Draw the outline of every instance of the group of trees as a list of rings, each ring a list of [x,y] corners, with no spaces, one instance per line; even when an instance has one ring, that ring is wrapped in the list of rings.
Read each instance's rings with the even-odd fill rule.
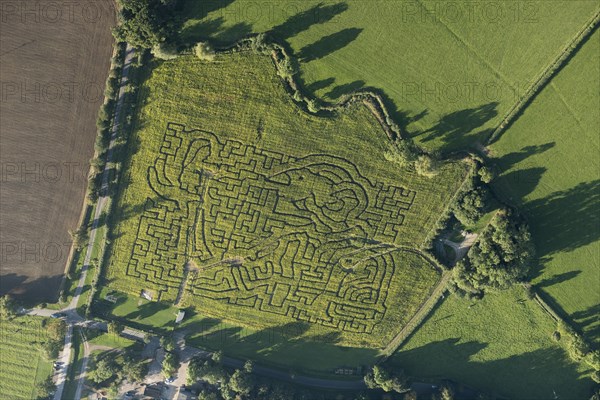
[[[114,36],[118,41],[127,42],[136,47],[145,48],[149,49],[153,47],[171,40],[177,29],[177,17],[175,9],[179,0],[120,0],[121,10],[119,17],[119,24],[113,31]]]
[[[51,319],[46,321],[44,325],[48,335],[48,340],[42,343],[42,349],[48,359],[53,359],[57,358],[60,351],[63,346],[63,343],[66,330],[66,323],[61,319]]]
[[[452,208],[452,213],[461,224],[467,227],[475,224],[483,215],[489,211],[489,206],[492,196],[487,185],[494,177],[493,172],[488,168],[480,164],[480,162],[474,160],[476,171],[473,175],[471,180],[467,186],[459,196]]]
[[[94,383],[95,388],[107,387],[114,392],[119,385],[124,380],[131,382],[142,382],[146,373],[147,366],[133,350],[126,350],[123,352],[114,351],[105,352],[95,355],[92,360],[90,369],[87,374],[87,379]]]
[[[386,160],[397,164],[406,168],[406,167],[414,169],[419,175],[428,176],[435,175],[436,171],[439,167],[439,161],[436,155],[428,154],[424,152],[409,138],[402,138],[390,144],[389,148],[384,154]],[[394,121],[389,120],[388,124]]]
[[[211,358],[207,359],[197,357],[192,360],[188,368],[188,373],[187,382],[190,386],[199,380],[202,380],[213,386],[216,390],[205,390],[199,395],[199,399],[235,399],[240,396],[248,396],[255,388],[256,382],[252,373],[253,364],[250,361],[246,362],[243,369],[237,369],[232,373],[222,365],[222,352],[214,352]]]
[[[163,336],[160,340],[160,344],[163,348],[166,353],[162,363],[162,371],[163,375],[167,378],[173,376],[179,367],[179,360],[178,356],[175,352],[175,348],[176,344],[172,336]]]
[[[407,378],[403,370],[393,371],[393,372],[380,365],[376,365],[365,375],[364,380],[367,386],[371,389],[381,389],[386,392],[390,392],[393,391],[399,393],[403,393],[410,390],[410,386]]]
[[[488,226],[481,234],[479,239],[470,250],[465,259],[459,261],[453,270],[452,284],[451,288],[458,293],[470,296],[482,296],[485,290],[492,289],[505,289],[516,283],[524,280],[529,272],[531,262],[534,255],[534,250],[527,224],[513,212],[509,210],[505,210],[498,213],[492,220]]]

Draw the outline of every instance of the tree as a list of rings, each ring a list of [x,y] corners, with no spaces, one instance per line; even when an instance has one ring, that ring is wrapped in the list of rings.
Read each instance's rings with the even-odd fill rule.
[[[12,297],[8,294],[0,297],[0,317],[6,319],[13,319],[16,315],[16,308],[15,303]]]
[[[483,187],[475,187],[477,188],[472,188],[464,193],[462,195],[457,201],[455,207],[454,205],[453,213],[458,220],[460,222],[465,226],[473,225],[487,212],[487,208],[489,193],[487,189]]]
[[[119,369],[115,362],[111,359],[105,358],[100,359],[96,358],[94,368],[87,375],[90,380],[98,384],[104,382],[117,374]]]
[[[452,400],[455,398],[454,395],[454,389],[448,384],[443,384],[439,389],[438,397],[437,395],[436,397],[437,399],[442,400]]]
[[[487,184],[491,182],[495,177],[495,175],[493,171],[489,168],[485,166],[483,166],[478,170],[478,174],[482,182]]]
[[[236,370],[230,378],[229,381],[229,388],[235,392],[242,395],[248,395],[252,390],[254,386],[254,382],[250,374],[244,371],[240,370]]]
[[[206,390],[202,390],[198,395],[198,400],[219,400],[220,398],[217,393],[213,392],[210,392]]]
[[[171,377],[177,370],[179,366],[178,356],[177,358],[176,354],[168,352],[169,353],[166,353],[165,357],[162,363],[162,372],[165,377]]]
[[[116,321],[112,321],[108,323],[108,333],[114,335],[120,335],[124,328],[122,324]]]
[[[380,388],[387,392],[394,391],[399,393],[403,393],[411,389],[410,388],[407,378],[402,369],[392,374],[385,368],[379,365],[375,365],[372,370],[364,378],[366,385],[370,388]]]
[[[461,294],[467,294],[471,296],[481,296],[487,289],[496,290],[507,289],[517,282],[524,280],[529,272],[530,264],[534,251],[530,233],[526,224],[509,211],[505,210],[494,218],[481,235],[478,242],[472,247],[466,258],[460,261],[453,269],[452,284],[451,288]]]
[[[126,356],[124,360],[122,369],[124,378],[125,378],[130,382],[142,382],[146,373],[145,363],[144,365],[141,360],[137,360],[130,356]]]
[[[213,352],[211,356],[211,358],[215,363],[220,364],[222,363],[223,353],[220,349],[219,351]]]
[[[122,6],[118,26],[113,30],[113,34],[118,41],[127,42],[136,47],[147,48],[151,48],[161,43],[171,39],[176,29],[176,22],[173,7],[166,3],[172,3],[159,0],[121,0]]]
[[[177,58],[179,54],[176,47],[172,44],[168,43],[159,43],[153,47],[151,51],[154,57],[163,60],[171,60]]]
[[[244,363],[244,371],[248,373],[252,373],[253,371],[254,366],[253,362],[254,361],[248,360]]]
[[[73,241],[73,245],[77,250],[81,250],[87,243],[89,238],[88,234],[87,227],[86,227],[82,225],[77,230],[73,231],[69,231],[69,233]]]
[[[66,330],[66,324],[63,320],[59,319],[51,319],[46,325],[46,329],[50,339],[53,341],[62,341]]]
[[[198,42],[194,47],[194,53],[200,60],[207,61],[214,61],[216,55],[214,50],[211,45],[207,42]]]
[[[173,337],[169,335],[170,336],[162,336],[160,339],[160,344],[167,352],[171,352],[174,351],[175,347],[175,342]]]

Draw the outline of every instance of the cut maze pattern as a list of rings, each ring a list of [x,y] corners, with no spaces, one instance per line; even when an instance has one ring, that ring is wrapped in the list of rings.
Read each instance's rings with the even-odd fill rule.
[[[148,170],[148,184],[157,196],[146,200],[126,274],[146,281],[157,293],[159,299],[179,301],[183,291],[195,301],[209,299],[276,314],[352,332],[370,332],[385,316],[387,291],[404,249],[400,245],[402,224],[417,195],[415,191],[368,180],[352,162],[332,155],[318,154],[296,157],[232,140],[222,140],[212,133],[199,130],[187,131],[183,125],[171,123],[167,126],[159,156]]]

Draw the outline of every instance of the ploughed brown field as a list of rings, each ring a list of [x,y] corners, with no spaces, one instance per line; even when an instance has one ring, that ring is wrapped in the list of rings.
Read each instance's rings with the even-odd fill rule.
[[[96,115],[103,100],[104,84],[108,74],[113,40],[110,29],[115,23],[114,3],[110,0],[56,2],[27,0],[0,0],[0,270],[0,294],[10,293],[31,300],[53,300],[57,297],[71,246],[68,230],[77,228],[82,208],[87,181],[88,163],[93,154]]]

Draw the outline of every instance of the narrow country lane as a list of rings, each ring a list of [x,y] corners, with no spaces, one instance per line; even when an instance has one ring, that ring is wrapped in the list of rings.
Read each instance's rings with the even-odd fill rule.
[[[40,309],[32,309],[27,311],[27,315],[34,315],[48,317],[60,312],[65,314],[64,318],[67,324],[67,330],[63,349],[59,354],[58,361],[63,363],[58,371],[54,400],[62,400],[67,373],[71,360],[73,335],[75,325],[95,329],[107,330],[106,324],[93,321],[87,321],[77,313],[77,305],[82,293],[92,256],[92,252],[98,231],[98,226],[101,214],[105,209],[109,200],[108,191],[110,172],[110,165],[113,160],[113,150],[120,126],[120,117],[125,95],[125,87],[128,81],[129,70],[134,54],[133,48],[128,45],[126,49],[126,53],[122,73],[118,99],[116,104],[109,146],[107,151],[106,162],[102,176],[102,181],[100,193],[94,215],[80,277],[72,299],[66,307],[60,310]],[[75,400],[80,400],[88,361],[89,347],[84,339],[84,356],[81,369],[78,374],[78,382]]]

